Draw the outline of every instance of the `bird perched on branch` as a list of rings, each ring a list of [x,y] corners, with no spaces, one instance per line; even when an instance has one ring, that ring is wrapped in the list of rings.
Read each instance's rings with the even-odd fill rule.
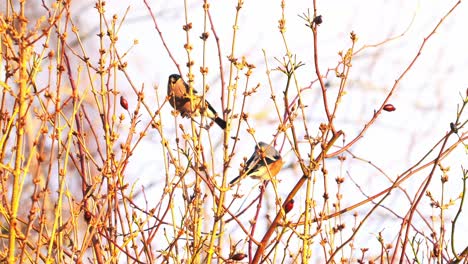
[[[245,165],[239,176],[234,179],[230,182],[230,185],[233,185],[237,183],[242,179],[246,177],[250,177],[255,179],[270,180],[276,176],[279,172],[283,166],[283,162],[280,154],[275,148],[268,144],[263,142],[259,142],[255,148],[254,152]]]
[[[183,81],[180,75],[176,74],[173,74],[169,76],[167,93],[169,98],[169,102],[172,107],[181,113],[182,117],[192,117],[196,116],[201,112],[211,119],[219,126],[224,130],[226,126],[226,122],[221,118],[218,115],[212,106],[205,100],[203,106],[202,101],[202,96],[198,95],[196,90],[194,88],[192,93],[193,97],[191,102],[190,95],[190,89],[187,83]]]

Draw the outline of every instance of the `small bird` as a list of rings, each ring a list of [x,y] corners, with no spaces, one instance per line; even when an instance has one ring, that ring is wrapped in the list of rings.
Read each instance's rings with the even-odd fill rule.
[[[172,107],[181,113],[182,117],[188,117],[197,116],[201,110],[211,119],[219,126],[224,130],[226,126],[226,122],[221,118],[218,115],[212,106],[205,100],[205,104],[208,109],[199,109],[202,107],[201,100],[202,102],[202,97],[198,95],[196,90],[193,88],[193,94],[194,98],[192,99],[193,105],[191,105],[190,94],[190,90],[188,85],[182,79],[180,75],[176,74],[173,74],[169,76],[167,93],[169,98],[169,102]]]
[[[255,148],[254,152],[245,165],[239,176],[234,179],[230,182],[230,186],[235,184],[242,179],[248,176],[255,179],[271,180],[272,178],[276,176],[283,166],[283,162],[280,154],[275,148],[268,144],[263,142],[259,142]]]

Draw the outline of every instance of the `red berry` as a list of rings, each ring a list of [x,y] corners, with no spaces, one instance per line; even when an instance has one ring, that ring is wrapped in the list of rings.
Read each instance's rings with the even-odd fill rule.
[[[383,110],[387,111],[388,112],[392,112],[396,110],[396,108],[391,104],[386,104],[385,106],[384,104]]]
[[[288,201],[284,206],[285,213],[287,213],[291,211],[293,209],[294,205],[294,199],[292,199]]]
[[[84,217],[85,221],[89,223],[91,221],[92,217],[91,211],[90,213],[87,209],[84,214]]]
[[[126,110],[128,110],[128,103],[126,99],[122,96],[120,98],[120,103],[121,107],[125,109]]]
[[[246,256],[247,258],[247,255],[243,253],[237,253],[233,255],[229,258],[236,261],[239,261],[245,258]]]

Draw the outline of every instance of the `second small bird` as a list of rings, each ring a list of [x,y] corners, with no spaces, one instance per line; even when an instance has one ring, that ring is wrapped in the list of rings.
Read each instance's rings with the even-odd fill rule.
[[[239,176],[234,179],[230,182],[230,185],[236,184],[237,182],[246,177],[251,177],[255,179],[270,180],[276,176],[279,172],[283,166],[283,162],[280,154],[275,148],[268,144],[263,142],[259,142],[255,148],[254,152],[247,162],[244,168],[241,172]]]
[[[192,100],[193,105],[191,104],[190,95],[190,91],[189,87],[182,79],[180,75],[176,74],[173,74],[169,76],[167,92],[169,98],[169,102],[172,107],[181,113],[182,117],[192,117],[198,115],[202,106],[202,96],[198,95],[196,90],[193,88],[193,94],[194,98]],[[212,106],[205,100],[205,104],[206,108],[203,112],[219,126],[224,130],[226,126],[226,122],[221,118],[218,115]]]

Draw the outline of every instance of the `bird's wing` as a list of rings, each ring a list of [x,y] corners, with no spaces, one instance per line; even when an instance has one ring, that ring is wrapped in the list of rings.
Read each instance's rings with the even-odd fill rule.
[[[249,174],[256,171],[261,167],[272,163],[276,161],[281,156],[277,155],[279,154],[275,149],[271,147],[273,151],[267,147],[265,150],[265,157],[263,160],[259,152],[259,149],[256,145],[255,151],[254,153],[246,163],[244,174]]]

